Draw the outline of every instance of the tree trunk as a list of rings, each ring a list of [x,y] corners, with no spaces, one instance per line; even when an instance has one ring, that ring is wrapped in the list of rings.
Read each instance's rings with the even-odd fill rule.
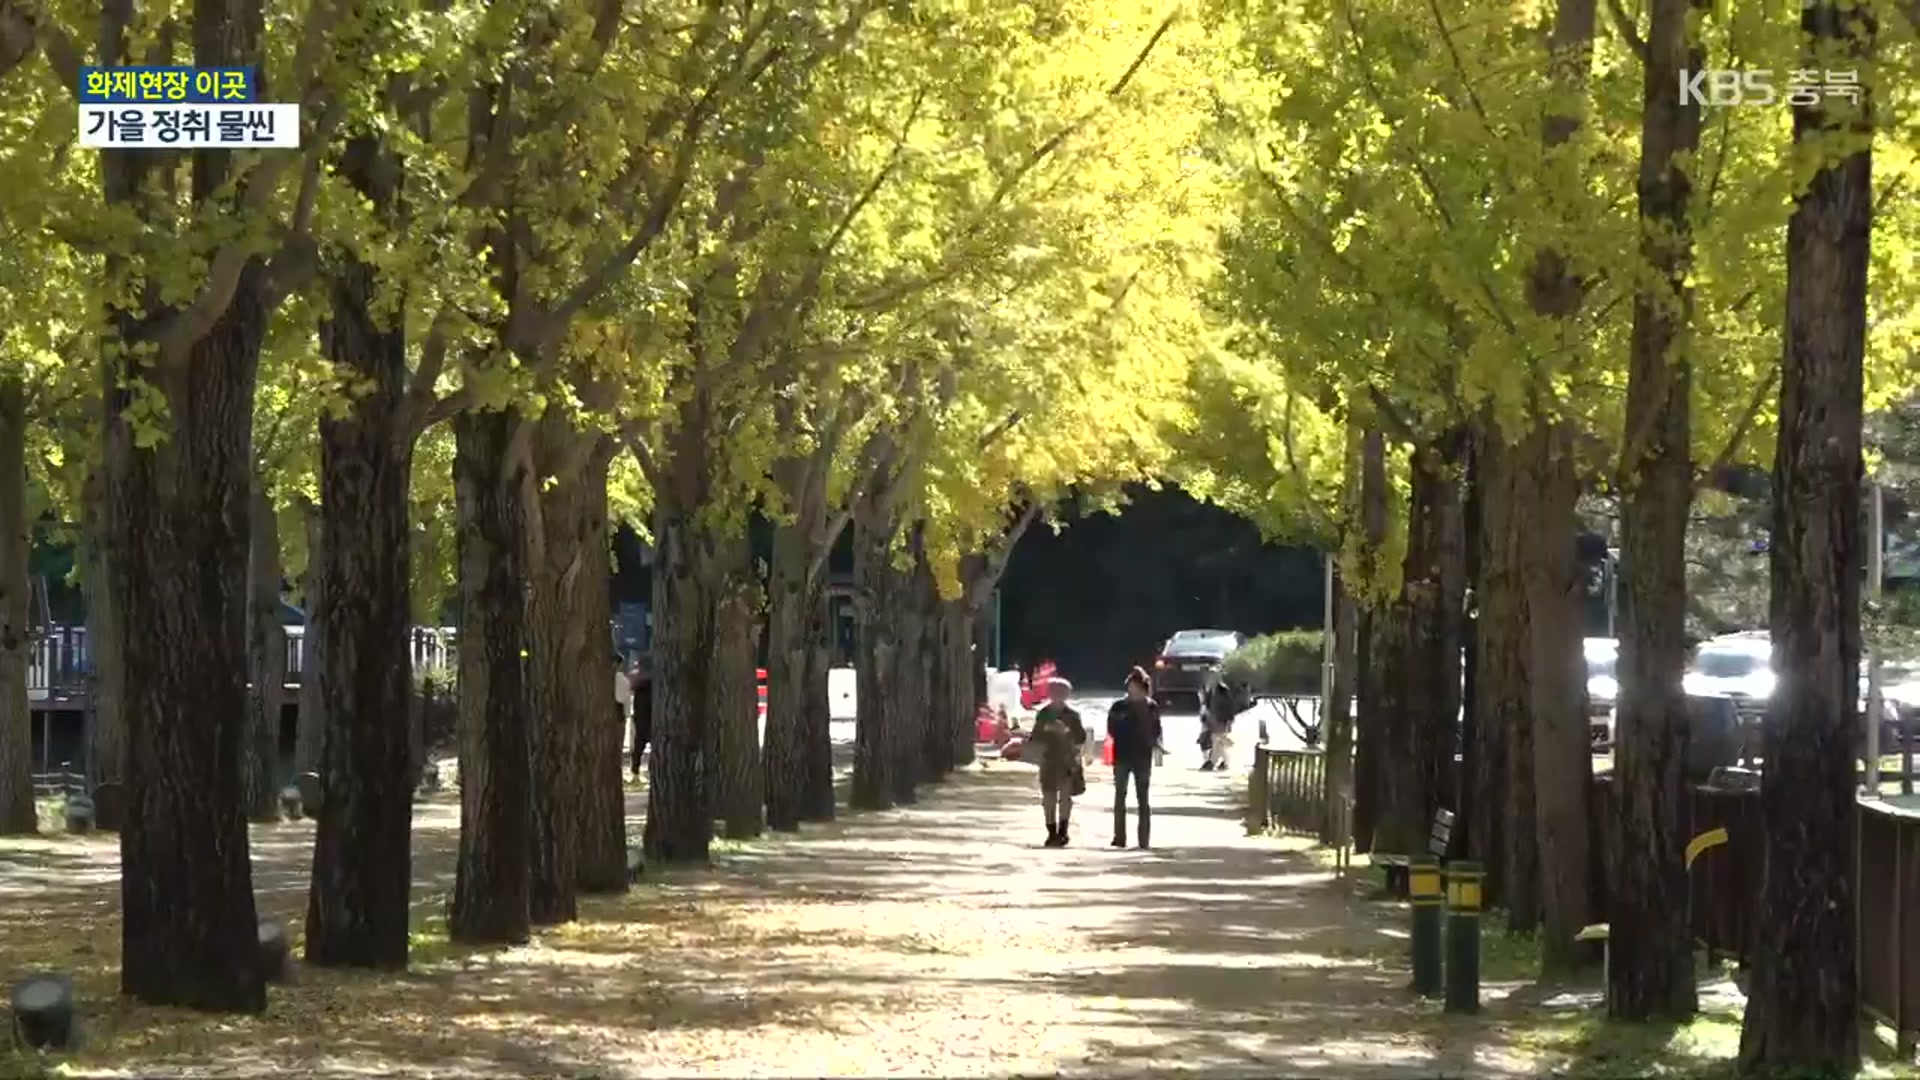
[[[620,894],[628,889],[627,862],[626,801],[621,751],[626,737],[626,723],[607,684],[612,647],[607,634],[594,633],[592,628],[612,625],[611,587],[612,565],[608,492],[610,468],[619,446],[611,439],[602,437],[579,475],[576,508],[580,542],[579,571],[573,578],[569,608],[586,631],[580,638],[581,651],[575,659],[580,687],[602,686],[600,692],[583,692],[584,725],[575,785],[581,788],[582,820],[576,882],[580,891],[592,894]]]
[[[1696,0],[1653,0],[1644,87],[1639,199],[1643,255],[1660,277],[1636,294],[1631,342],[1627,416],[1632,418],[1622,457],[1622,564],[1629,603],[1619,647],[1614,779],[1612,783],[1614,833],[1627,841],[1612,845],[1609,885],[1611,1016],[1630,1020],[1686,1020],[1698,1011],[1684,849],[1688,842],[1685,762],[1688,722],[1684,690],[1686,603],[1685,535],[1692,495],[1688,338],[1691,181],[1679,158],[1692,156],[1700,141],[1701,109],[1673,92],[1682,72],[1705,67],[1705,54],[1687,27],[1705,5]]]
[[[988,619],[988,607],[992,602],[991,590],[969,614],[970,624],[970,642],[973,659],[969,667],[975,709],[988,700],[988,685],[987,666],[992,658]]]
[[[1421,817],[1426,801],[1426,775],[1417,720],[1409,701],[1424,688],[1415,684],[1418,676],[1413,662],[1414,598],[1404,591],[1378,614],[1375,625],[1374,657],[1379,685],[1376,694],[1380,739],[1374,777],[1377,817],[1373,824],[1372,850],[1389,855],[1424,854],[1426,832]]]
[[[1543,971],[1552,976],[1581,968],[1589,956],[1576,936],[1591,920],[1591,818],[1587,804],[1591,783],[1591,748],[1585,717],[1585,669],[1579,613],[1584,581],[1577,555],[1579,483],[1570,428],[1560,424],[1534,426],[1521,452],[1525,459],[1516,490],[1525,491],[1524,519],[1533,538],[1519,544],[1528,618],[1530,704],[1535,785],[1535,836],[1539,861]]]
[[[1432,692],[1426,699],[1428,711],[1421,726],[1423,755],[1428,771],[1427,794],[1422,823],[1429,829],[1437,809],[1459,810],[1458,758],[1462,709],[1463,610],[1466,582],[1465,534],[1460,468],[1466,432],[1456,429],[1449,432],[1421,463],[1420,482],[1429,507],[1422,515],[1427,528],[1423,541],[1431,587],[1431,646],[1423,658]]]
[[[296,770],[319,773],[323,797],[316,828],[303,951],[308,964],[404,971],[409,954],[413,782],[406,722],[416,707],[410,671],[410,496],[413,438],[405,408],[408,377],[405,331],[375,314],[381,287],[375,267],[349,258],[328,279],[331,309],[320,335],[329,360],[366,381],[369,391],[353,398],[346,415],[320,420],[320,508],[307,510],[309,546],[306,586],[308,605],[297,735]],[[380,142],[365,136],[350,140],[341,160],[341,173],[382,211],[392,212],[397,194],[388,173],[379,168]]]
[[[1385,750],[1386,731],[1382,707],[1380,666],[1385,656],[1377,646],[1384,623],[1384,607],[1378,617],[1372,608],[1358,607],[1355,631],[1356,678],[1355,696],[1357,711],[1355,726],[1356,741],[1354,759],[1354,802],[1351,815],[1353,851],[1360,854],[1372,853],[1380,802],[1378,772],[1378,763]]]
[[[531,586],[529,601],[530,650],[528,676],[531,711],[533,842],[528,916],[535,926],[562,924],[576,919],[580,852],[585,824],[585,744],[594,709],[602,694],[611,645],[596,650],[595,680],[583,670],[583,655],[602,638],[574,606],[587,543],[604,542],[604,536],[588,536],[584,487],[574,455],[593,454],[594,436],[576,431],[562,407],[550,406],[537,425],[528,491]]]
[[[1482,582],[1485,542],[1481,531],[1484,517],[1480,475],[1481,444],[1485,425],[1478,419],[1468,427],[1465,437],[1465,467],[1463,471],[1462,540],[1466,587],[1460,624],[1463,638],[1460,743],[1461,764],[1458,772],[1457,813],[1450,843],[1450,856],[1473,858],[1478,843],[1475,834],[1490,815],[1483,800],[1484,793],[1479,774],[1480,744],[1478,717],[1480,631],[1477,616],[1478,592]],[[1497,863],[1483,863],[1483,902],[1488,909],[1498,905],[1493,879],[1497,871]]]
[[[455,418],[456,453],[454,470],[460,541],[459,720],[459,775],[461,791],[461,836],[448,928],[454,941],[476,944],[521,944],[529,940],[533,808],[529,679],[527,487],[530,483],[526,423],[515,410],[464,412]]]
[[[1440,448],[1421,445],[1413,455],[1407,550],[1403,565],[1401,593],[1387,613],[1383,649],[1381,711],[1384,718],[1386,754],[1381,757],[1377,779],[1380,801],[1374,849],[1407,856],[1425,853],[1434,810],[1448,797],[1457,732],[1459,673],[1457,621],[1457,599],[1450,599],[1457,572],[1459,509],[1458,490]]]
[[[1334,667],[1330,702],[1324,703],[1325,715],[1322,724],[1325,751],[1324,796],[1329,813],[1321,831],[1321,841],[1332,846],[1350,841],[1351,820],[1330,811],[1353,794],[1354,740],[1352,701],[1357,673],[1355,669],[1357,606],[1347,590],[1344,577],[1336,576],[1334,582]],[[1338,827],[1344,821],[1346,830]]]
[[[1529,536],[1515,521],[1513,455],[1498,427],[1489,422],[1476,449],[1476,482],[1481,520],[1479,582],[1476,593],[1475,745],[1470,764],[1474,793],[1469,854],[1488,867],[1488,901],[1507,907],[1510,927],[1528,934],[1538,927],[1539,865],[1534,833],[1532,733],[1528,679],[1528,619],[1524,587],[1519,575],[1520,546]]]
[[[1861,432],[1867,284],[1873,205],[1869,117],[1833,97],[1823,105],[1795,108],[1795,146],[1835,127],[1850,128],[1858,149],[1817,172],[1789,218],[1785,348],[1773,486],[1770,619],[1778,678],[1765,720],[1763,805],[1766,864],[1739,1065],[1745,1076],[1852,1075],[1860,1061],[1854,852],[1857,708],[1863,548]],[[1854,69],[1866,67],[1875,32],[1870,9],[1821,0],[1803,7],[1801,25],[1809,38],[1806,66],[1840,52]]]
[[[894,588],[899,575],[891,568],[893,522],[864,509],[854,515],[854,606],[858,647],[856,651],[857,711],[851,806],[866,810],[885,810],[895,805],[900,786],[896,778],[900,766],[901,724],[898,709],[898,624],[893,615],[900,600]]]
[[[1371,594],[1356,622],[1357,718],[1353,813],[1354,849],[1358,854],[1373,851],[1381,799],[1380,765],[1388,752],[1389,731],[1382,670],[1389,656],[1382,646],[1389,608],[1380,602],[1378,584],[1383,571],[1381,556],[1386,539],[1388,494],[1384,439],[1377,429],[1367,431],[1361,440],[1360,509],[1365,586]]]
[[[774,831],[797,832],[802,818],[803,795],[806,787],[808,730],[807,683],[810,564],[813,560],[802,523],[777,523],[774,530],[769,589],[768,708],[763,755],[767,826]]]
[[[831,614],[823,558],[809,585],[810,595],[806,605],[807,619],[806,649],[803,672],[805,683],[805,724],[804,735],[806,766],[805,783],[801,798],[802,821],[821,823],[833,821],[836,817],[837,801],[829,689]]]
[[[279,822],[279,733],[286,678],[286,635],[280,611],[282,578],[277,520],[271,500],[257,479],[252,492],[249,557],[248,647],[250,693],[247,749],[243,757],[243,792],[247,815],[251,821],[266,823]]]
[[[83,584],[87,624],[87,648],[90,662],[89,691],[88,774],[92,785],[124,781],[124,669],[120,648],[119,614],[109,582],[109,547],[104,506],[105,478],[97,468],[87,478],[84,496],[84,535],[81,549]],[[101,821],[102,828],[118,828],[119,821]]]
[[[226,308],[192,344],[153,356],[139,348],[154,325],[172,326],[175,312],[132,306],[113,309],[103,374],[105,512],[109,577],[124,675],[126,818],[121,834],[122,991],[147,1004],[260,1013],[266,1004],[240,775],[246,736],[246,593],[252,418],[260,350],[268,319],[264,267],[256,258],[243,267]],[[192,24],[194,63],[204,67],[258,64],[264,19],[258,2],[200,5]],[[158,165],[135,151],[100,154],[103,195],[109,207],[141,217],[150,211],[149,181]],[[233,212],[232,154],[197,151],[189,156],[191,213],[208,216]],[[108,4],[99,34],[102,54],[119,56],[127,44],[126,10]],[[166,412],[129,415],[150,390],[164,398]],[[113,255],[106,274],[138,277],[141,269]],[[137,281],[121,295],[139,297],[152,292]]]
[[[654,740],[649,762],[649,799],[642,843],[648,863],[705,863],[709,860],[714,818],[708,774],[715,745],[710,686],[715,641],[712,588],[716,551],[710,528],[700,519],[711,490],[712,451],[708,448],[713,404],[703,391],[692,395],[682,407],[667,476],[656,495],[655,556],[653,567],[655,693]]]
[[[952,695],[948,689],[949,675],[947,670],[949,659],[943,632],[943,607],[938,585],[927,557],[922,534],[917,545],[914,575],[915,613],[920,624],[921,636],[917,673],[922,701],[924,758],[929,782],[943,782],[953,770],[958,726],[951,707]]]
[[[27,670],[32,645],[29,594],[28,556],[31,545],[31,524],[26,515],[25,401],[23,384],[16,377],[0,381],[0,835],[31,834],[38,831],[32,771],[32,713],[28,699]]]
[[[972,618],[965,599],[940,600],[938,611],[942,660],[940,665],[942,698],[951,729],[950,764],[955,769],[972,765],[975,760],[977,702],[971,668],[979,666],[972,645]]]
[[[118,646],[124,667],[126,818],[122,832],[122,992],[150,1004],[257,1013],[266,1007],[240,771],[247,740],[246,615],[251,419],[259,350],[266,322],[258,264],[247,267],[229,309],[175,370],[151,372],[130,353],[115,358],[107,395],[106,496],[110,583],[120,621]],[[168,403],[168,431],[160,444],[143,448],[128,414],[135,383],[157,377]],[[195,154],[196,191],[211,184]]]
[[[302,499],[303,516],[307,535],[308,562],[302,585],[303,598],[308,616],[302,639],[301,681],[297,696],[295,774],[320,773],[323,766],[328,725],[324,686],[326,665],[324,611],[329,607],[325,595],[325,582],[329,560],[326,546],[327,512]]]
[[[762,809],[765,799],[761,762],[755,670],[759,628],[760,586],[754,569],[751,545],[744,529],[739,536],[726,542],[722,556],[724,565],[715,597],[713,671],[710,686],[715,739],[714,812],[722,824],[722,836],[735,840],[752,839],[762,834]]]
[[[888,563],[890,601],[883,613],[893,623],[895,638],[893,677],[896,764],[893,776],[895,801],[900,806],[917,804],[919,785],[931,779],[926,752],[928,711],[925,693],[925,623],[918,604],[918,583],[913,568]],[[917,536],[911,527],[905,536],[908,557],[917,558]]]

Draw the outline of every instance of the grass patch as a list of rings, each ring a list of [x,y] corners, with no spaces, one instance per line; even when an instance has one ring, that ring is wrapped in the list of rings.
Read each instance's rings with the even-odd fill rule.
[[[1538,979],[1541,971],[1541,947],[1538,935],[1513,933],[1509,928],[1507,913],[1499,911],[1485,913],[1482,917],[1480,968],[1482,982],[1531,982]]]
[[[1544,1072],[1587,1078],[1683,1077],[1705,1079],[1731,1076],[1740,1041],[1741,1017],[1737,1009],[1722,1008],[1705,1011],[1687,1024],[1640,1024],[1608,1021],[1599,1009],[1543,1012],[1520,1021],[1511,1032],[1515,1046],[1540,1056]]]

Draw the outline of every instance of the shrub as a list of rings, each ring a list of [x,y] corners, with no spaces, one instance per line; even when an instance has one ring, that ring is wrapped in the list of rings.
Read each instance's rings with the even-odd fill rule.
[[[1323,658],[1322,632],[1318,630],[1294,630],[1256,637],[1226,659],[1223,670],[1228,679],[1256,694],[1315,695],[1319,692]]]
[[[451,749],[457,736],[458,716],[457,692],[451,669],[429,669],[415,672],[414,681],[418,705],[420,749],[429,755]]]

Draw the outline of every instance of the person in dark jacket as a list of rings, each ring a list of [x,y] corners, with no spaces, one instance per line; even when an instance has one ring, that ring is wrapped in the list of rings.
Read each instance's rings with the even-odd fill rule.
[[[652,723],[652,688],[651,675],[646,656],[637,656],[629,675],[633,729],[633,739],[631,764],[632,776],[637,780],[641,773],[644,752],[651,739]]]
[[[1127,676],[1127,696],[1112,706],[1107,719],[1107,737],[1114,742],[1113,773],[1115,787],[1113,848],[1126,847],[1126,794],[1128,783],[1132,784],[1138,809],[1138,848],[1149,849],[1151,817],[1149,794],[1150,777],[1156,753],[1161,751],[1162,730],[1159,704],[1150,697],[1151,681],[1144,669],[1135,666]]]
[[[1048,688],[1049,701],[1036,714],[1029,743],[1037,750],[1040,783],[1043,800],[1043,813],[1047,827],[1046,847],[1065,847],[1069,841],[1069,828],[1073,797],[1085,791],[1081,752],[1087,741],[1087,734],[1080,714],[1068,704],[1071,685],[1066,679],[1050,678]]]

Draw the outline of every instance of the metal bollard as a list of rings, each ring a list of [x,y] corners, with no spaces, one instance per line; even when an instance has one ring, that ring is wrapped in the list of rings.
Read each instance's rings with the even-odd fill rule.
[[[1441,873],[1438,859],[1432,856],[1418,856],[1410,859],[1408,866],[1408,888],[1411,912],[1411,951],[1414,992],[1425,998],[1439,997],[1442,992],[1442,944],[1441,907],[1443,900]]]
[[[1483,869],[1477,862],[1457,862],[1447,867],[1447,964],[1444,1009],[1450,1013],[1473,1014],[1479,1012],[1480,966],[1480,923]]]

